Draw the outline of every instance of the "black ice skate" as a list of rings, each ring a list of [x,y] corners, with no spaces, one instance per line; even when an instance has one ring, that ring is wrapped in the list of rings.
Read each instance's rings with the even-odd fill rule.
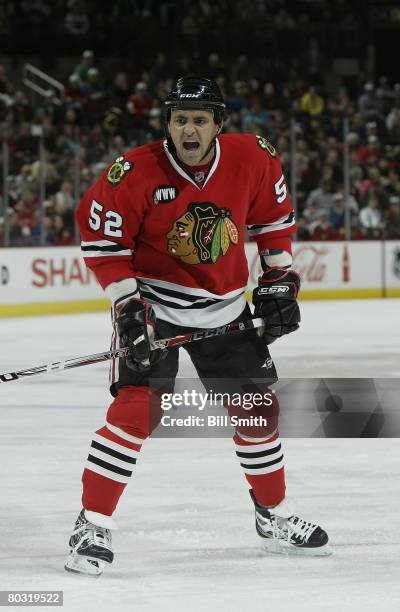
[[[252,491],[250,489],[250,494],[255,506],[256,529],[259,536],[263,538],[266,549],[271,552],[285,554],[294,554],[308,556],[326,556],[333,553],[328,545],[328,535],[321,527],[304,520],[295,515],[286,500],[282,502],[274,508],[267,508],[259,505]]]
[[[111,534],[111,530],[118,528],[112,518],[98,513],[82,509],[76,521],[74,529],[69,541],[70,552],[65,565],[65,570],[73,572],[96,576],[102,573],[106,563],[112,563],[114,555],[112,551]]]

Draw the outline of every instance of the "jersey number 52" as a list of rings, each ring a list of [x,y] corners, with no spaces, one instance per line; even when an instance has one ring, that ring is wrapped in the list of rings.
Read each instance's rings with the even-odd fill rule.
[[[97,231],[104,225],[103,233],[107,236],[118,237],[122,237],[122,228],[121,230],[123,220],[120,214],[114,211],[109,210],[103,216],[103,205],[93,199],[90,211],[89,222],[89,226],[92,230]]]
[[[287,188],[285,182],[285,180],[283,174],[282,174],[278,181],[274,185],[277,203],[280,204],[286,199],[287,195]]]

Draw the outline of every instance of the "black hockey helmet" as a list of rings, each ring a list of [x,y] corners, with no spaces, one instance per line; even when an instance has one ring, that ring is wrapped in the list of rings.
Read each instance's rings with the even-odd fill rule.
[[[210,110],[213,114],[215,123],[222,124],[227,117],[226,106],[220,89],[217,83],[210,79],[202,77],[188,75],[178,79],[169,93],[166,98],[164,104],[166,111],[166,122],[169,122],[172,109],[195,109]]]

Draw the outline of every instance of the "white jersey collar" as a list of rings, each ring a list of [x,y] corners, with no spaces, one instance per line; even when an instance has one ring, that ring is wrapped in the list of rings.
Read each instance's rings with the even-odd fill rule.
[[[201,191],[205,186],[215,171],[218,165],[220,158],[220,145],[217,137],[216,139],[215,146],[215,155],[214,160],[211,166],[207,176],[204,182],[201,187],[195,182],[191,176],[176,160],[171,153],[168,148],[167,140],[164,140],[163,143],[164,149],[167,157],[174,169],[183,177],[190,182],[197,188]]]

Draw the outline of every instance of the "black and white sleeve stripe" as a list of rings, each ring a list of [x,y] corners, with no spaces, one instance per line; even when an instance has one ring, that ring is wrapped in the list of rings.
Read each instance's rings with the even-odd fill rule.
[[[131,256],[133,251],[117,243],[107,240],[100,240],[98,241],[90,241],[92,242],[82,241],[81,244],[81,250],[84,258],[91,257],[119,256]]]
[[[270,223],[266,224],[259,224],[251,225],[247,226],[249,237],[254,237],[263,234],[277,231],[281,230],[286,229],[295,225],[294,211]]]

